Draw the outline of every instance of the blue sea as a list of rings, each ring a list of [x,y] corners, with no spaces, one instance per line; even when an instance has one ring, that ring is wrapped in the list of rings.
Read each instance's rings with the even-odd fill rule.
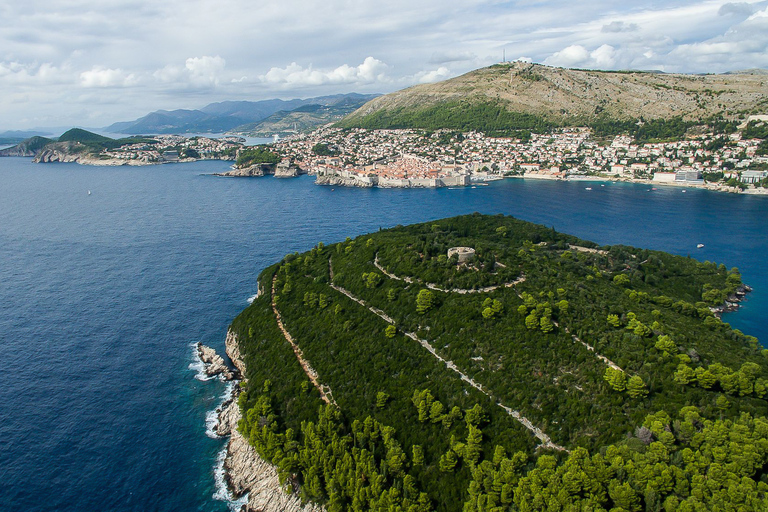
[[[0,451],[0,511],[95,510],[126,511],[227,510],[229,505],[218,488],[215,467],[225,441],[206,435],[206,417],[221,401],[226,386],[217,380],[201,381],[193,347],[199,341],[223,351],[226,328],[256,291],[258,272],[287,253],[307,250],[320,241],[329,243],[377,229],[474,212],[509,214],[604,244],[630,244],[738,266],[754,290],[739,312],[726,315],[725,321],[767,342],[768,328],[763,321],[768,311],[768,198],[638,185],[510,180],[470,188],[425,190],[346,189],[315,186],[311,177],[242,179],[217,178],[206,174],[228,169],[224,161],[145,167],[90,167],[73,164],[33,164],[29,159],[0,159]]]

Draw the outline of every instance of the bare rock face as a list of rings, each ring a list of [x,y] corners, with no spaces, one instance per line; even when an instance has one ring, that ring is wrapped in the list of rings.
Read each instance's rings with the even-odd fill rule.
[[[220,173],[214,173],[218,176],[231,177],[261,177],[265,175],[265,172],[261,164],[256,164],[256,165],[240,168],[236,168],[226,172]]]
[[[297,166],[293,165],[286,161],[281,161],[276,167],[274,174],[275,178],[289,178],[298,176],[301,172]]]
[[[374,187],[372,183],[364,183],[358,180],[336,176],[317,176],[315,183],[317,185],[340,186],[366,188]]]
[[[235,378],[235,374],[226,364],[223,358],[217,354],[215,350],[200,343],[197,346],[199,356],[201,360],[205,365],[205,373],[210,376],[221,375],[226,380],[232,380]]]
[[[272,465],[260,458],[254,449],[240,433],[235,430],[232,434],[227,449],[227,454],[224,465],[229,486],[234,496],[238,497],[248,492],[248,503],[244,506],[245,512],[320,512],[325,510],[321,507],[310,503],[301,505],[301,500],[295,495],[287,493],[280,485],[279,478],[276,470]]]
[[[233,391],[232,398],[223,403],[218,411],[218,422],[214,430],[217,435],[223,437],[230,435],[236,431],[238,422],[241,417],[241,415],[237,399],[239,392],[239,388],[237,388]]]
[[[246,373],[245,372],[246,368],[241,355],[238,343],[237,335],[233,331],[228,331],[225,342],[226,353],[237,369],[242,377],[245,378]]]
[[[290,492],[290,485],[287,490],[280,485],[278,473],[275,467],[261,458],[255,450],[237,429],[237,425],[242,416],[237,399],[240,390],[237,386],[233,391],[231,399],[224,403],[219,411],[218,423],[215,430],[217,434],[223,436],[230,435],[224,466],[227,484],[234,497],[239,498],[247,493],[249,499],[240,512],[324,512],[324,508],[311,503],[303,505],[298,497]],[[227,354],[241,374],[245,376],[245,367],[239,350],[237,336],[231,331],[227,333],[226,344]]]

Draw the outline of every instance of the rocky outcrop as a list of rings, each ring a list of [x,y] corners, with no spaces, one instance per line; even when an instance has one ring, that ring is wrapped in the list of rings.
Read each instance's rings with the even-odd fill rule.
[[[223,358],[212,348],[204,345],[202,343],[198,343],[197,348],[199,357],[205,366],[204,372],[209,376],[221,375],[224,380],[233,380],[236,376],[236,375],[225,362]]]
[[[120,159],[107,157],[87,146],[78,142],[70,141],[58,142],[46,145],[42,150],[35,155],[34,162],[37,163],[70,162],[85,165],[112,166],[118,166],[129,165],[140,166],[157,164],[157,162],[146,159]]]
[[[224,465],[226,479],[231,491],[236,498],[248,493],[248,502],[243,507],[242,512],[320,512],[325,509],[317,505],[310,503],[303,505],[297,496],[286,491],[280,484],[277,470],[270,464],[259,457],[255,450],[237,430],[233,430],[227,449],[227,453]]]
[[[246,373],[246,369],[240,350],[237,336],[233,331],[228,330],[225,342],[226,352],[227,355],[238,370],[243,379],[245,379]]]
[[[237,425],[242,416],[238,403],[240,388],[235,386],[231,398],[220,407],[217,426],[214,431],[221,436],[230,435],[224,462],[225,479],[234,498],[238,499],[247,493],[248,497],[247,504],[243,505],[241,512],[324,512],[323,507],[310,503],[303,505],[294,492],[298,489],[289,487],[286,491],[280,484],[278,473],[274,466],[262,459],[237,429]],[[239,349],[237,335],[229,330],[226,339],[226,352],[241,374],[245,376],[245,366]]]
[[[226,401],[217,409],[218,417],[218,421],[214,431],[217,435],[223,437],[231,435],[236,429],[241,416],[239,405],[237,399],[240,392],[240,387],[236,386],[233,390],[230,398]]]
[[[289,164],[289,161],[281,161],[277,166],[273,175],[277,178],[289,178],[296,177],[303,173],[301,169],[298,166]]]
[[[229,171],[221,173],[213,173],[217,176],[230,177],[261,177],[267,175],[273,175],[278,178],[286,178],[295,177],[304,173],[300,168],[287,162],[280,162],[279,164],[263,163],[250,165],[243,167],[235,167]]]
[[[753,290],[750,286],[743,284],[731,295],[727,297],[725,302],[721,305],[710,309],[717,318],[721,318],[723,313],[737,311],[741,303],[745,298],[747,293],[751,292]]]
[[[240,168],[236,167],[229,171],[221,173],[213,173],[217,176],[228,177],[262,177],[269,172],[265,172],[265,166],[261,164],[257,164],[249,166]]]
[[[369,188],[373,187],[373,183],[366,183],[350,178],[346,178],[338,176],[329,176],[317,176],[315,183],[317,185],[339,186],[352,187]]]

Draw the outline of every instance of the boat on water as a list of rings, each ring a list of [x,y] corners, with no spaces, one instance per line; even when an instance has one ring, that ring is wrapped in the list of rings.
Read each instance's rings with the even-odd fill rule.
[[[590,187],[585,187],[585,190],[591,191],[593,189]]]
[[[703,248],[704,246],[704,244],[700,243],[695,247],[699,248]]]

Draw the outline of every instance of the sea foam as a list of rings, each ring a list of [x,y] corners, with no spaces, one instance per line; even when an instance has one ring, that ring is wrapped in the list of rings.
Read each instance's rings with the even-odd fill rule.
[[[226,446],[218,452],[214,471],[215,491],[212,497],[217,500],[222,501],[226,501],[229,509],[233,511],[238,511],[247,503],[248,497],[247,493],[242,496],[238,499],[234,499],[226,484],[224,464],[227,452]]]
[[[205,365],[200,358],[198,352],[197,347],[197,343],[193,343],[189,345],[192,350],[192,362],[188,366],[189,369],[196,372],[194,379],[201,381],[207,381],[212,380],[216,376],[210,376],[205,373]]]

